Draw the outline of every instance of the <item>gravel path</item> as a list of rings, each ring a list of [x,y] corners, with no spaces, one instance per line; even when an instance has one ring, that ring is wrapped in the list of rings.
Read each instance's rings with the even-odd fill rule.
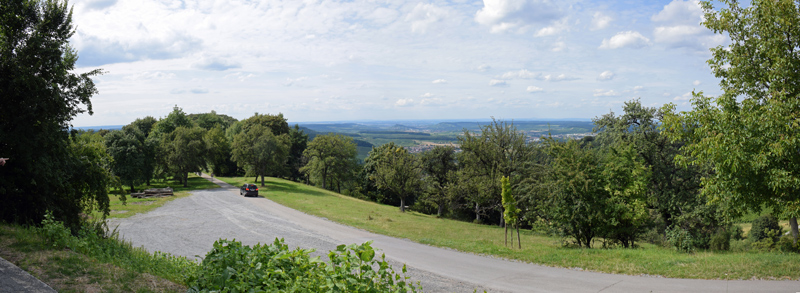
[[[318,250],[315,255],[323,255],[340,244],[362,243],[373,239],[373,247],[382,250],[397,272],[405,262],[409,270],[408,276],[421,283],[425,292],[484,292],[594,292],[800,292],[800,281],[736,281],[675,279],[618,275],[562,269],[497,259],[428,246],[405,240],[375,234],[339,224],[285,207],[264,198],[245,198],[239,195],[237,188],[215,179],[210,179],[223,188],[192,192],[192,196],[174,200],[148,213],[113,221],[123,238],[150,251],[161,251],[189,257],[203,257],[212,247],[213,242],[221,238],[236,239],[248,245],[272,242],[276,237],[285,239],[286,245]]]

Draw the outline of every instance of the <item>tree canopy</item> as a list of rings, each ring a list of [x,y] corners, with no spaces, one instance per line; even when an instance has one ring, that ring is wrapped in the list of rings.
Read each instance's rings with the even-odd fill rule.
[[[47,210],[74,229],[79,226],[79,212],[89,212],[91,207],[99,207],[102,213],[108,214],[107,195],[94,184],[107,179],[92,176],[103,172],[74,173],[93,165],[84,159],[102,160],[101,156],[73,157],[84,149],[70,146],[69,130],[71,120],[79,113],[93,113],[90,98],[98,92],[91,78],[102,73],[99,69],[80,74],[72,73],[79,55],[68,43],[75,32],[71,11],[66,2],[56,1],[36,1],[2,0],[0,6],[0,103],[0,137],[0,156],[10,158],[9,162],[0,168],[0,192],[4,201],[0,208],[0,218],[6,221],[28,223],[39,223]],[[98,162],[95,166],[104,166]],[[34,190],[37,196],[31,196]]]
[[[788,212],[795,241],[797,240],[797,210],[786,210],[800,200],[800,140],[800,101],[798,97],[800,81],[800,11],[796,2],[789,0],[755,0],[750,7],[742,7],[737,1],[723,0],[724,8],[716,12],[710,2],[702,2],[705,15],[703,24],[715,32],[727,34],[731,40],[730,46],[712,48],[712,57],[708,62],[714,75],[719,78],[723,94],[716,98],[705,96],[702,92],[694,94],[692,111],[677,113],[673,104],[665,105],[664,131],[674,140],[684,140],[687,144],[682,148],[687,154],[676,158],[682,165],[710,165],[714,171],[702,179],[702,192],[713,203],[721,203],[730,219],[750,210],[759,212],[764,205],[778,211]]]

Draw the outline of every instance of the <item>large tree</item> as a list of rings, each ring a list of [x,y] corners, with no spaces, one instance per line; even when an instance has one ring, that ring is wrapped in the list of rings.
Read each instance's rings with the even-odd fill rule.
[[[481,127],[481,131],[478,135],[467,130],[458,138],[460,146],[463,152],[459,161],[462,166],[463,174],[469,176],[469,180],[473,181],[480,190],[473,200],[475,205],[476,221],[480,221],[480,217],[486,209],[481,209],[481,204],[502,213],[500,177],[505,176],[509,177],[513,185],[518,181],[517,174],[522,168],[530,153],[530,149],[526,142],[524,133],[517,131],[513,124],[493,119],[492,123]],[[501,223],[504,218],[500,217]]]
[[[256,176],[261,176],[261,185],[264,186],[264,176],[280,174],[285,167],[289,149],[288,134],[279,135],[275,135],[269,127],[257,124],[247,128],[247,130],[236,135],[231,146],[232,150],[232,160],[237,163],[240,167],[246,168],[248,174]]]
[[[329,179],[334,178],[342,179],[341,177],[355,170],[357,151],[356,146],[352,138],[339,134],[317,135],[309,144],[302,155],[307,159],[307,164],[299,170],[309,175],[315,181],[320,182],[323,188],[327,188]]]
[[[400,147],[386,149],[380,159],[377,163],[375,172],[372,178],[378,187],[390,191],[400,199],[400,211],[405,213],[405,200],[419,191],[422,181],[422,175],[420,161],[416,158],[404,148]]]
[[[108,214],[107,196],[101,191],[94,192],[72,187],[81,185],[83,180],[90,179],[74,172],[80,172],[79,165],[88,167],[90,163],[82,159],[73,157],[74,153],[69,148],[69,133],[70,122],[77,114],[87,112],[92,115],[92,105],[89,99],[98,92],[90,77],[100,74],[102,70],[94,70],[79,74],[73,72],[78,57],[77,53],[68,43],[75,32],[71,10],[64,1],[1,0],[0,5],[0,98],[0,157],[11,158],[0,170],[0,218],[10,222],[39,223],[47,209],[75,230],[80,225],[80,212],[90,212],[92,207],[98,205],[102,214]],[[88,182],[84,187],[107,189]]]
[[[716,33],[727,34],[731,40],[730,45],[711,48],[712,57],[708,62],[714,75],[719,78],[723,94],[714,98],[696,92],[692,101],[694,110],[677,114],[673,103],[663,107],[667,114],[663,125],[670,138],[688,141],[684,148],[686,155],[677,159],[684,165],[711,165],[714,172],[702,179],[702,192],[714,203],[721,203],[730,217],[735,217],[748,210],[760,211],[763,206],[786,212],[795,242],[798,236],[796,209],[785,209],[800,201],[800,110],[800,26],[800,9],[797,2],[789,0],[754,0],[749,7],[741,7],[737,1],[722,0],[723,9],[715,11],[710,1],[702,3],[705,15],[703,24]]]
[[[199,127],[194,127],[188,128],[182,126],[161,137],[161,147],[164,152],[164,158],[166,165],[182,182],[184,187],[188,187],[188,172],[200,172],[205,165],[205,160],[207,152],[206,145],[204,140],[205,130]]]
[[[146,156],[145,147],[143,143],[145,141],[144,136],[138,128],[132,127],[125,127],[121,130],[113,131],[105,136],[106,151],[114,158],[112,171],[124,182],[129,185],[132,193],[135,192],[135,184],[145,180],[146,170],[145,169]]]
[[[456,157],[455,147],[451,146],[437,146],[432,149],[421,154],[419,159],[421,163],[421,167],[424,171],[427,190],[423,199],[437,206],[437,216],[441,216],[445,205],[450,201],[445,191],[454,175],[458,167]]]

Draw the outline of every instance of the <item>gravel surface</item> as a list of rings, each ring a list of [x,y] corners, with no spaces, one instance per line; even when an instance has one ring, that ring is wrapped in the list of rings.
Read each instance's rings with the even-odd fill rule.
[[[219,239],[236,239],[246,245],[273,242],[275,238],[282,238],[291,249],[298,247],[317,250],[311,254],[327,260],[327,252],[334,249],[341,244],[347,244],[303,227],[265,211],[253,202],[267,200],[263,198],[245,198],[238,195],[238,190],[227,188],[195,191],[191,196],[174,200],[153,211],[124,219],[115,219],[109,224],[112,228],[118,225],[118,230],[123,239],[132,242],[134,246],[142,246],[151,252],[160,251],[197,259],[201,259],[213,247],[213,243]],[[451,279],[407,265],[407,276],[421,283],[425,292],[472,292],[476,289],[480,292],[502,292]],[[396,272],[400,272],[403,264],[386,257]]]
[[[335,223],[288,208],[264,198],[245,198],[239,195],[238,188],[212,178],[208,178],[223,188],[196,191],[190,196],[172,201],[150,212],[111,222],[119,225],[118,230],[123,238],[150,251],[161,251],[184,256],[201,258],[212,248],[213,242],[221,238],[236,239],[248,245],[272,242],[276,237],[285,239],[286,245],[318,250],[315,254],[323,256],[338,245],[373,241],[373,247],[386,254],[387,259],[398,273],[404,263],[409,269],[407,276],[421,283],[425,292],[511,292],[800,292],[800,281],[735,281],[659,278],[610,274],[549,267],[482,256],[429,246],[373,233]]]

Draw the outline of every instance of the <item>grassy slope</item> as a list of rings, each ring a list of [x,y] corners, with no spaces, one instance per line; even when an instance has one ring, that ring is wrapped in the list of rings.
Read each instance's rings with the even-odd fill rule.
[[[647,244],[637,249],[583,249],[563,247],[559,238],[536,235],[522,230],[522,249],[511,249],[503,246],[504,230],[499,227],[475,224],[439,218],[414,212],[400,213],[397,208],[360,200],[317,188],[281,179],[268,178],[266,188],[260,188],[260,195],[289,207],[341,223],[374,232],[436,246],[453,248],[461,251],[491,255],[545,265],[633,275],[645,274],[681,278],[724,279],[800,279],[800,254],[788,254],[755,252],[741,253],[704,251],[691,254],[679,253],[674,250]],[[224,181],[236,186],[249,182],[252,178],[220,178]]]
[[[0,256],[23,269],[44,282],[59,292],[185,292],[187,287],[146,273],[141,273],[121,268],[117,266],[101,262],[87,256],[68,249],[54,249],[48,245],[42,237],[30,229],[8,224],[0,224]]]

